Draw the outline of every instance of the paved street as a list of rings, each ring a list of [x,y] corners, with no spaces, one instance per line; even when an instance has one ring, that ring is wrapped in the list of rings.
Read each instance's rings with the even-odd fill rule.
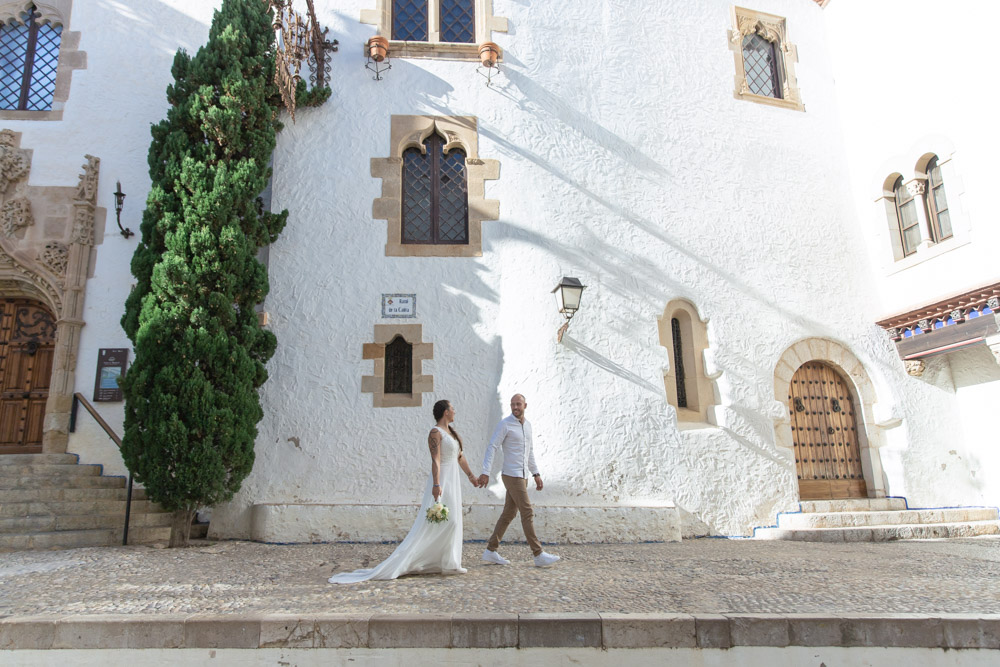
[[[665,544],[605,545],[547,545],[564,559],[550,570],[532,567],[526,545],[507,545],[499,550],[514,562],[507,568],[479,562],[484,543],[466,543],[463,558],[469,574],[453,576],[419,576],[342,586],[325,582],[332,572],[374,565],[392,551],[392,544],[270,545],[236,541],[208,542],[174,550],[143,547],[96,548],[0,554],[0,617],[46,614],[211,614],[436,613],[621,612],[679,613],[966,614],[1000,614],[1000,538],[978,538],[965,540],[844,544],[825,544],[704,539]]]

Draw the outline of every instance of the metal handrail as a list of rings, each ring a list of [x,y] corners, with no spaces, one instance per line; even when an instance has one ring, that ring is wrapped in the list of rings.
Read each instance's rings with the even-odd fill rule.
[[[98,424],[117,446],[120,450],[122,446],[122,440],[111,428],[86,398],[77,391],[73,396],[69,427],[69,432],[75,432],[78,405],[82,404]],[[128,481],[124,527],[123,532],[123,546],[128,545],[128,537],[133,485],[133,476],[130,470]]]

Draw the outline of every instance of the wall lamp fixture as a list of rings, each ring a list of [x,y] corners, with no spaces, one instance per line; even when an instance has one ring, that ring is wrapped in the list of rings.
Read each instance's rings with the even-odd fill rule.
[[[572,277],[562,277],[561,281],[552,291],[556,296],[557,303],[560,313],[564,316],[566,321],[560,328],[557,333],[557,342],[561,343],[563,336],[568,329],[570,321],[579,309],[583,291],[586,287],[581,283],[579,279]]]
[[[117,189],[114,194],[115,200],[115,206],[116,218],[119,229],[123,237],[127,239],[134,234],[129,228],[123,228],[121,224],[120,217],[123,207],[123,205],[126,194],[121,191],[121,185],[119,180],[117,183]]]

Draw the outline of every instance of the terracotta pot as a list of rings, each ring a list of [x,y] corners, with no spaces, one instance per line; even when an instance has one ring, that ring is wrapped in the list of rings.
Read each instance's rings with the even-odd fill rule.
[[[382,62],[389,56],[389,43],[388,39],[382,36],[372,36],[367,43],[369,57],[376,62]]]
[[[500,49],[498,45],[492,42],[484,42],[479,47],[479,54],[482,66],[484,67],[491,68],[495,66],[500,56]]]

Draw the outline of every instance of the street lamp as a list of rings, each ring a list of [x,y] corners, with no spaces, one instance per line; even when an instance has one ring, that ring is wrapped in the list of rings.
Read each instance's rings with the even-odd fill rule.
[[[123,237],[127,239],[134,234],[129,228],[122,228],[120,217],[123,207],[123,205],[126,194],[121,191],[121,185],[119,180],[117,183],[117,189],[114,194],[115,200],[115,208],[117,224]]]
[[[579,279],[572,277],[563,277],[560,282],[552,291],[556,296],[557,303],[559,311],[565,317],[566,321],[560,328],[557,333],[557,342],[561,342],[564,334],[568,330],[569,322],[579,309],[583,291],[586,287],[581,283]]]

